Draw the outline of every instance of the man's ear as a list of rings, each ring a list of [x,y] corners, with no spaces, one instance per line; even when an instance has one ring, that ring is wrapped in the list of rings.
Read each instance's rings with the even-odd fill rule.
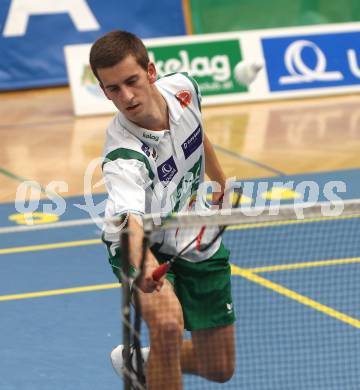
[[[148,75],[148,79],[151,84],[153,84],[157,79],[157,74],[155,66],[153,62],[149,62],[148,67],[147,73]]]

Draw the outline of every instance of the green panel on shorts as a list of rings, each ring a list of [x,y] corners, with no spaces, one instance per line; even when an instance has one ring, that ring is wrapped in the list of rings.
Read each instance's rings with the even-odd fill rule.
[[[195,330],[206,329],[225,326],[234,323],[235,319],[231,290],[231,269],[229,261],[229,252],[222,243],[220,248],[210,259],[197,263],[193,263],[180,258],[175,261],[166,276],[167,280],[172,284],[183,310],[185,328],[190,331]],[[108,248],[109,254],[109,261],[116,276],[121,283],[120,267],[122,266],[121,257],[121,251],[120,247],[116,248],[116,252],[115,256],[111,256],[110,247],[111,243],[104,240]],[[163,263],[171,258],[171,255],[163,254],[158,251],[159,246],[155,245],[150,249],[160,263]],[[135,268],[131,266],[131,274],[135,273]]]
[[[102,237],[102,241],[106,244],[108,252],[109,257],[108,258],[110,264],[113,272],[121,284],[121,272],[120,272],[122,265],[121,253],[121,249],[120,246],[115,249],[115,255],[112,255],[110,249],[112,242],[105,240],[104,235]],[[130,263],[130,276],[134,277],[135,273],[136,273],[136,269]]]
[[[229,262],[229,252],[222,243],[219,249],[209,260],[196,263],[190,262],[181,258],[176,260],[167,276],[168,280],[172,283],[183,310],[185,326],[187,330],[196,330],[212,328],[224,326],[234,323],[235,317],[231,291],[231,268]],[[162,254],[152,249],[160,264],[172,256]]]

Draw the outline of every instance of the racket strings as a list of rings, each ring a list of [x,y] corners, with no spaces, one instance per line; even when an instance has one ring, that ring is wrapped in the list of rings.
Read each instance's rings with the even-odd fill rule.
[[[134,389],[138,389],[141,390],[146,389],[146,379],[143,368],[145,363],[140,350],[140,354],[137,350],[137,346],[134,343],[130,345],[130,357],[128,375],[129,373],[132,379],[133,377],[133,373],[136,377],[136,378],[132,384],[133,386],[135,385]],[[134,366],[134,360],[136,363],[136,369]]]
[[[204,252],[210,248],[222,235],[226,229],[227,225],[220,226],[218,232],[209,243],[205,244],[201,243],[202,238],[204,235],[206,227],[206,225],[204,225],[201,230],[199,234],[199,236],[197,240],[197,245],[196,247],[199,252]],[[243,192],[243,190],[241,186],[235,193],[236,193],[236,200],[233,206],[233,208],[237,209],[239,207]],[[221,199],[223,202],[224,196],[224,195],[222,195]]]

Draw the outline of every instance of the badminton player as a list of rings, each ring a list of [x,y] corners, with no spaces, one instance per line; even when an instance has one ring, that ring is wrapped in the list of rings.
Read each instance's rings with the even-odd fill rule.
[[[118,110],[106,132],[103,171],[108,193],[105,216],[126,216],[130,230],[130,250],[131,268],[135,273],[140,264],[143,230],[140,215],[163,211],[165,198],[167,211],[176,212],[191,208],[205,174],[213,181],[219,182],[218,198],[225,187],[225,176],[203,128],[201,112],[201,96],[196,82],[186,73],[174,73],[158,79],[154,63],[150,62],[147,51],[142,41],[130,32],[116,31],[105,34],[92,45],[90,56],[91,67],[106,97],[111,100]],[[180,232],[156,238],[147,254],[142,278],[139,284],[142,315],[148,326],[150,335],[150,347],[142,349],[146,367],[146,385],[149,390],[182,389],[182,373],[196,374],[215,382],[226,382],[232,377],[235,365],[234,312],[231,291],[229,253],[220,240],[206,251],[201,253],[191,248],[175,262],[165,277],[155,282],[152,276],[154,269],[178,251],[187,242]],[[121,254],[118,235],[104,230],[104,239],[108,247],[110,263],[120,280]],[[122,346],[118,346],[111,354],[113,365],[121,375],[122,369]],[[183,340],[184,328],[191,332],[191,340]]]

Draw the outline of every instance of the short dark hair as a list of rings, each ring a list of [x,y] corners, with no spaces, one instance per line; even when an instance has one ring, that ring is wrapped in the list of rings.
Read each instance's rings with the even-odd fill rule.
[[[134,56],[138,64],[145,70],[147,70],[149,62],[148,54],[145,46],[141,39],[136,36],[136,35],[126,31],[117,30],[108,33],[97,39],[91,48],[90,55],[90,65],[93,72],[97,79],[100,81],[97,70],[103,68],[112,67],[130,55]]]

